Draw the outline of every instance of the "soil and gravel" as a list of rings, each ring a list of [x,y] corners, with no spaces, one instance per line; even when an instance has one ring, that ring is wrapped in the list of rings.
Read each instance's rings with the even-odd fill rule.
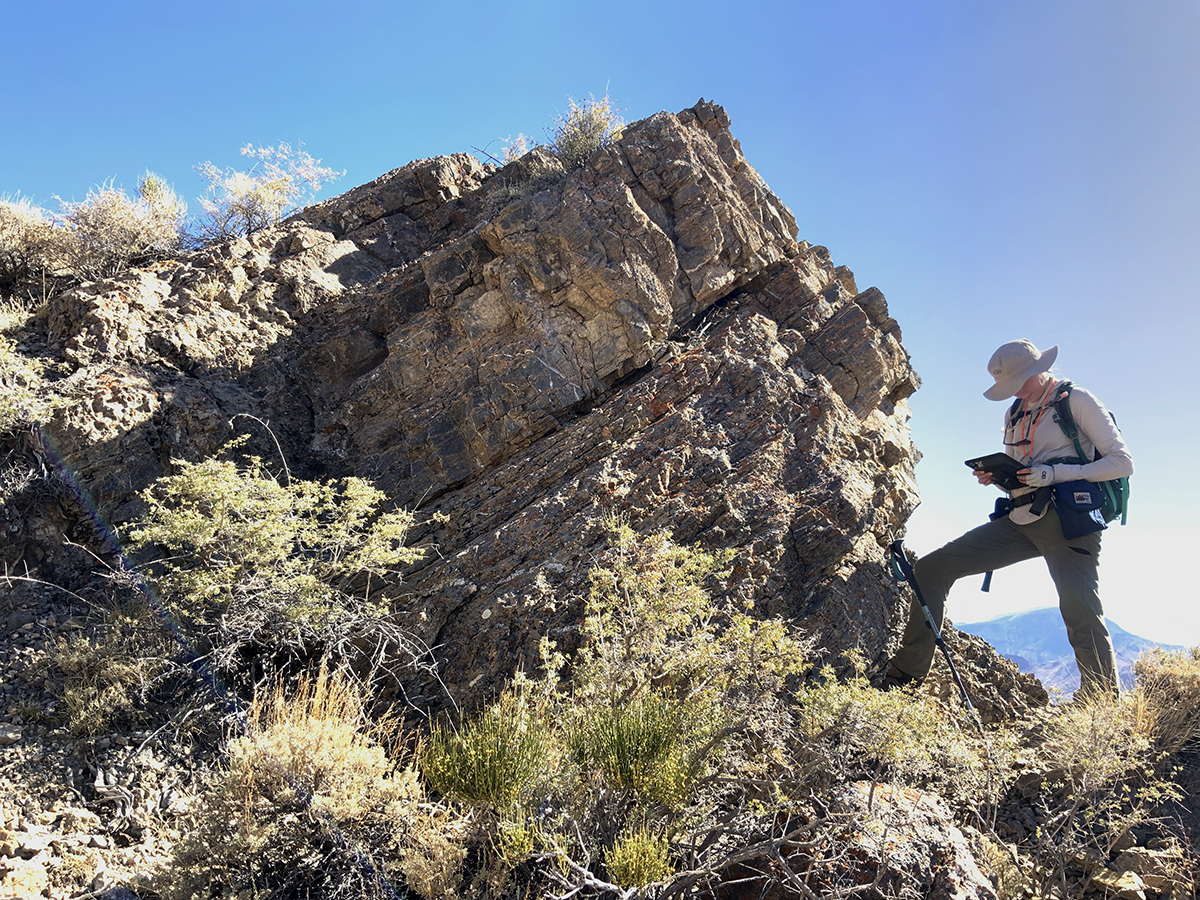
[[[54,588],[16,581],[0,582],[0,761],[0,896],[121,900],[134,897],[128,886],[154,884],[170,855],[180,818],[189,811],[190,789],[205,753],[192,756],[177,740],[177,722],[146,720],[115,732],[86,737],[71,735],[63,702],[64,674],[55,663],[56,653],[70,641],[87,633],[96,619],[82,601]]]

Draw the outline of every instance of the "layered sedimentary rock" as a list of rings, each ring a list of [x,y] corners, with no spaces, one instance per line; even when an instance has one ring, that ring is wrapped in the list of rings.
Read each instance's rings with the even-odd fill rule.
[[[721,107],[702,101],[693,108],[636,122],[585,166],[536,191],[524,186],[519,162],[498,170],[464,154],[414,162],[250,238],[60,295],[47,312],[46,333],[53,350],[77,368],[65,385],[74,402],[59,413],[39,454],[60,457],[91,498],[100,524],[120,526],[141,511],[136,493],[180,458],[201,459],[241,432],[263,458],[276,458],[275,435],[293,473],[313,477],[366,475],[423,521],[413,538],[428,549],[425,559],[389,588],[399,617],[440,654],[445,685],[460,700],[486,695],[515,668],[535,666],[539,638],[572,634],[588,567],[602,544],[604,514],[622,514],[640,531],[670,529],[679,541],[736,550],[734,575],[724,589],[764,613],[792,619],[830,659],[854,647],[878,665],[908,604],[886,574],[885,550],[917,503],[906,399],[919,385],[880,290],[859,290],[850,271],[797,237],[794,217],[746,161]],[[11,505],[6,563],[54,571],[78,563],[61,555],[44,514]]]

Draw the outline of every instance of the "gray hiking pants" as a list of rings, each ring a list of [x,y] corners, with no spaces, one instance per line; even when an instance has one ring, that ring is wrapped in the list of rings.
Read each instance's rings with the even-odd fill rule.
[[[1115,658],[1098,591],[1098,572],[1101,532],[1067,541],[1063,536],[1057,514],[1052,505],[1041,519],[1028,525],[1016,525],[1006,516],[983,525],[918,560],[914,567],[915,579],[940,630],[946,598],[952,585],[960,578],[998,569],[1039,556],[1045,559],[1059,596],[1059,605],[1080,673],[1082,691],[1115,694],[1118,689]],[[914,596],[901,647],[891,664],[905,674],[924,679],[931,667],[937,643]]]

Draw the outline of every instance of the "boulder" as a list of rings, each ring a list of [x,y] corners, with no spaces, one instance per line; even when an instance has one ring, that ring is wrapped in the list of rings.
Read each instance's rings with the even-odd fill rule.
[[[978,867],[969,840],[953,822],[953,816],[943,801],[935,796],[912,789],[883,784],[857,782],[847,786],[838,799],[837,811],[847,818],[844,837],[853,844],[855,885],[876,884],[885,896],[918,896],[936,900],[995,899],[997,895],[991,882]]]

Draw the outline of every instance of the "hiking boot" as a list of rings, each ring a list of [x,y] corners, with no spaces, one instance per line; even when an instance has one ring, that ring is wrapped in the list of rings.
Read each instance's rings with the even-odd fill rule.
[[[889,669],[882,679],[880,689],[886,692],[891,690],[918,687],[923,683],[924,679],[904,673],[893,665],[889,665]]]

